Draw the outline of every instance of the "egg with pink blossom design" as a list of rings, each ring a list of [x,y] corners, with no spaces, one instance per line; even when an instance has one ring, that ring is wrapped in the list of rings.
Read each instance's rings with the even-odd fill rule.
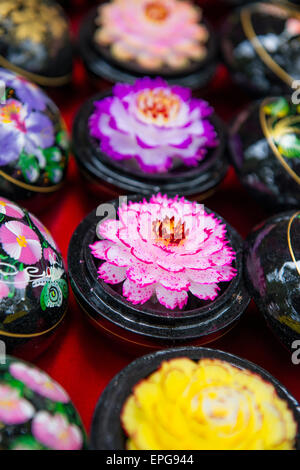
[[[0,197],[0,335],[0,339],[8,352],[21,357],[30,358],[34,357],[47,347],[60,329],[63,324],[68,303],[68,287],[67,278],[62,257],[58,248],[48,229],[31,213],[5,198]]]
[[[85,431],[80,418],[67,392],[54,380],[47,374],[33,365],[14,358],[10,356],[2,356],[0,363],[0,450],[80,450],[88,447]]]

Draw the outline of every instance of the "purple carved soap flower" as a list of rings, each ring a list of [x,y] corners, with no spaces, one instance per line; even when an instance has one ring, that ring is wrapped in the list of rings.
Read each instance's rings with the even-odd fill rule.
[[[213,126],[207,118],[213,113],[213,109],[205,101],[193,98],[189,89],[176,86],[170,86],[161,78],[152,79],[144,78],[136,81],[134,85],[118,84],[113,88],[113,96],[94,102],[95,109],[89,120],[89,127],[91,135],[100,141],[100,149],[114,160],[136,159],[142,169],[146,172],[164,172],[171,168],[174,159],[178,159],[188,166],[194,166],[205,157],[208,148],[217,146],[218,142],[216,132]]]
[[[107,219],[99,225],[99,234],[104,240],[95,242],[90,248],[94,257],[106,261],[98,268],[98,278],[110,284],[117,284],[123,282],[123,295],[134,304],[143,304],[153,296],[168,309],[182,308],[186,305],[189,293],[203,300],[214,300],[218,295],[220,282],[227,282],[236,276],[236,270],[232,265],[235,255],[226,237],[226,227],[217,217],[206,212],[202,205],[177,197],[170,199],[159,194],[147,201],[125,204],[119,208],[119,220]]]

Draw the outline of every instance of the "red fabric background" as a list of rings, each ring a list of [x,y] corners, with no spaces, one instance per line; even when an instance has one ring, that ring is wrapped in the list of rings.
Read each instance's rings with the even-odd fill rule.
[[[133,360],[132,356],[125,354],[101,335],[86,321],[71,292],[68,325],[62,338],[54,343],[35,363],[50,374],[55,379],[65,387],[75,404],[89,433],[93,410],[102,391],[116,373]],[[270,372],[288,388],[300,402],[300,366],[292,365],[290,354],[280,345],[266,325],[261,315],[252,303],[242,318],[238,326],[221,339],[208,346],[239,355],[258,364]],[[87,193],[81,183],[74,159],[71,158],[67,184],[58,203],[41,214],[40,218],[51,231],[59,246],[66,261],[69,241],[74,230],[85,215],[101,202]],[[231,168],[218,193],[206,201],[207,206],[219,213],[245,237],[252,227],[268,216],[247,194],[239,183]],[[220,66],[212,85],[201,95],[215,106],[217,113],[228,122],[250,99],[232,83],[225,68]],[[80,60],[76,59],[72,85],[63,91],[52,91],[51,95],[59,106],[70,130],[74,116],[82,102],[98,90],[88,82]],[[82,15],[90,8],[92,2],[78,0],[73,2],[68,11],[70,17],[75,40]],[[217,27],[228,10],[218,2],[207,0],[202,3],[206,15]],[[102,82],[100,89],[109,88],[109,84]]]

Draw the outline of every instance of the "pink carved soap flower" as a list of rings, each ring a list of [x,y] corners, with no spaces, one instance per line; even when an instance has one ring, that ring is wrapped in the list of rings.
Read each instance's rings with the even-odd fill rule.
[[[100,45],[110,47],[112,55],[119,61],[135,61],[142,67],[147,69],[156,70],[166,65],[175,69],[185,68],[192,61],[199,61],[204,59],[207,54],[206,43],[208,39],[208,32],[206,27],[201,23],[202,11],[189,2],[181,0],[113,0],[99,7],[96,22],[99,26],[95,34],[95,42]]]
[[[144,78],[136,81],[134,85],[118,84],[113,88],[113,97],[108,97],[94,103],[95,109],[89,120],[89,127],[91,135],[100,141],[100,147],[102,151],[114,160],[136,159],[143,170],[147,172],[165,172],[171,167],[174,159],[180,160],[189,166],[197,165],[205,156],[208,148],[217,146],[217,136],[214,128],[207,118],[213,113],[213,109],[205,101],[193,98],[189,89],[176,86],[170,86],[160,78],[153,79]]]
[[[37,234],[29,227],[23,223],[18,221],[8,221],[0,227],[0,241],[5,252],[13,258],[28,265],[37,263],[41,259],[42,253],[41,245]]]
[[[7,385],[0,385],[0,422],[7,425],[11,425],[20,424],[26,422],[31,419],[35,411],[32,405],[26,400],[20,397],[18,390],[11,387]]]
[[[18,380],[24,383],[27,387],[31,389],[35,392],[45,397],[57,402],[66,403],[70,401],[69,397],[63,388],[57,383],[51,379],[48,375],[41,371],[33,367],[30,367],[23,363],[19,362],[14,362],[16,363],[11,364],[9,370],[12,376]]]
[[[83,440],[81,431],[78,426],[69,423],[63,415],[59,414],[52,415],[45,411],[40,411],[34,417],[32,425],[32,432],[35,438],[46,447],[55,450],[80,450],[82,447]]]
[[[220,282],[229,281],[236,275],[236,269],[231,265],[235,255],[226,238],[226,226],[212,214],[208,214],[202,205],[177,197],[170,199],[159,194],[152,197],[149,202],[145,201],[125,204],[118,210],[119,220],[106,220],[99,225],[99,234],[104,240],[98,241],[90,246],[93,256],[105,261],[98,269],[98,277],[109,284],[117,284],[123,282],[123,295],[134,304],[143,304],[153,296],[168,309],[182,308],[187,304],[188,292],[202,300],[214,300],[218,294]]]

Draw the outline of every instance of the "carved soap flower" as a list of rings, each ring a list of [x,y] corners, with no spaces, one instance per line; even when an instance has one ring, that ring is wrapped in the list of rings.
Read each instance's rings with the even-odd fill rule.
[[[207,54],[208,30],[201,22],[202,11],[187,1],[179,0],[114,0],[99,7],[96,22],[99,26],[95,34],[95,42],[100,45],[110,47],[112,55],[120,61],[135,61],[144,68],[156,70],[166,65],[175,69],[185,68],[190,62],[203,60]]]
[[[297,431],[297,425],[286,402],[278,396],[272,384],[264,381],[261,377],[247,370],[241,370],[224,361],[213,359],[202,359],[197,363],[189,359],[181,358],[164,362],[158,370],[136,385],[125,403],[121,416],[123,427],[128,436],[127,449],[150,450],[289,450],[294,448]]]
[[[144,78],[136,81],[134,85],[118,84],[113,88],[113,96],[105,98],[94,103],[95,109],[89,120],[89,127],[91,135],[100,141],[100,147],[103,152],[114,160],[136,159],[143,170],[147,172],[163,172],[168,170],[172,165],[175,159],[181,160],[184,164],[191,166],[195,165],[205,157],[208,148],[217,146],[217,137],[215,129],[208,119],[214,110],[205,101],[193,98],[189,89],[176,86],[170,86],[160,78],[154,79]]]
[[[201,205],[177,198],[170,199],[159,194],[147,201],[125,204],[118,210],[119,220],[106,220],[99,224],[99,234],[103,239],[90,246],[93,256],[105,261],[98,269],[98,277],[109,284],[117,284],[123,282],[123,295],[134,304],[143,304],[153,296],[168,309],[182,308],[186,305],[189,293],[203,300],[214,300],[218,294],[220,282],[229,281],[236,275],[236,270],[232,265],[235,254],[227,242],[225,225],[212,214],[208,214]]]

